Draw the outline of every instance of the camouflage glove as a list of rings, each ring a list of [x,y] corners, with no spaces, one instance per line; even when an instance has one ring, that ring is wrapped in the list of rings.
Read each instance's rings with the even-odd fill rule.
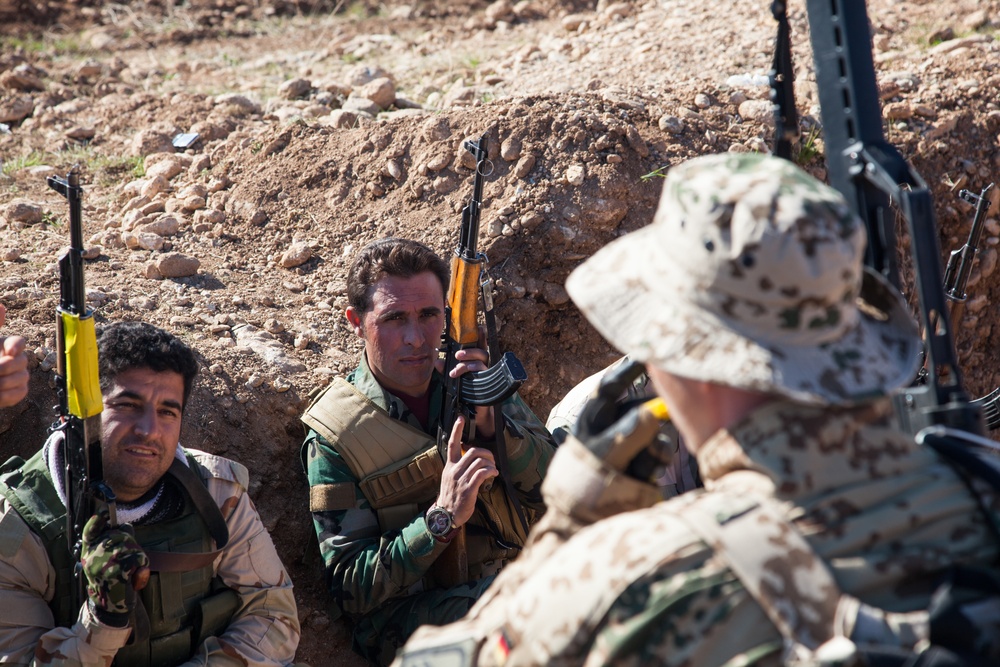
[[[585,405],[577,422],[573,427],[573,435],[592,453],[614,471],[623,472],[640,481],[652,483],[660,467],[669,464],[674,447],[660,432],[662,418],[641,399],[621,402],[620,398],[632,383],[646,371],[640,362],[630,361],[615,368],[604,376],[594,394]]]
[[[87,582],[87,591],[94,615],[103,623],[117,627],[126,627],[136,600],[133,577],[149,564],[148,558],[136,540],[130,526],[126,524],[114,528],[110,527],[108,513],[102,512],[90,518],[84,528],[82,536],[81,566]]]

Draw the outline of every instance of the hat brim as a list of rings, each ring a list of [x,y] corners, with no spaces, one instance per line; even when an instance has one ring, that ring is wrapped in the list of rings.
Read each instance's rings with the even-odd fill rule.
[[[651,225],[606,245],[570,275],[565,286],[574,302],[596,329],[616,347],[636,359],[676,375],[755,391],[780,394],[805,403],[847,405],[884,395],[912,381],[921,365],[920,342],[917,327],[899,293],[877,273],[865,269],[859,318],[839,339],[818,345],[779,345],[759,342],[737,331],[730,322],[693,304],[675,286],[689,283],[679,269],[657,256],[658,241]]]

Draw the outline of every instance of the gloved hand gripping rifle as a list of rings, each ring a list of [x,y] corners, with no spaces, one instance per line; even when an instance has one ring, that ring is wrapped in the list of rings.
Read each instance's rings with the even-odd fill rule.
[[[486,270],[487,256],[477,250],[483,182],[489,168],[486,134],[477,141],[466,141],[463,146],[476,157],[473,193],[463,210],[459,242],[451,262],[451,279],[445,308],[446,324],[442,339],[444,356],[444,402],[438,439],[443,451],[458,415],[465,415],[466,431],[463,441],[470,441],[475,435],[475,407],[480,406],[494,406],[496,444],[493,452],[501,480],[527,534],[527,522],[509,477],[504,439],[504,423],[500,404],[515,393],[527,377],[522,365],[513,353],[507,352],[487,370],[467,373],[457,378],[450,378],[450,372],[457,364],[456,354],[458,350],[480,346],[478,304],[481,296],[488,335],[490,360],[496,360],[498,348],[492,296],[493,282]],[[454,539],[461,549],[461,533]]]
[[[57,350],[56,381],[59,400],[59,417],[52,430],[61,432],[62,438],[54,440],[63,447],[65,466],[63,482],[67,500],[66,535],[70,553],[75,563],[73,599],[74,608],[78,608],[86,598],[85,583],[80,564],[84,524],[103,506],[107,509],[112,527],[117,525],[115,494],[104,481],[100,440],[100,414],[103,408],[98,371],[98,355],[93,312],[86,307],[83,262],[82,215],[82,189],[79,183],[79,171],[75,166],[64,179],[52,176],[47,179],[48,185],[68,200],[70,211],[70,247],[59,257],[60,287],[60,302],[56,312],[57,328]]]

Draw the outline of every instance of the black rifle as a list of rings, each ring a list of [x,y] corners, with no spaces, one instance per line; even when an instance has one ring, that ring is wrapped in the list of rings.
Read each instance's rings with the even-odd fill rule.
[[[967,295],[966,291],[974,259],[978,252],[986,215],[990,202],[986,195],[994,184],[990,183],[977,196],[965,188],[959,192],[959,197],[965,201],[976,206],[973,222],[967,241],[962,247],[951,252],[944,276],[944,285],[947,298],[952,302],[951,313],[952,329],[957,332],[964,314]],[[991,393],[972,402],[981,409],[987,429],[994,430],[1000,427],[1000,386]]]
[[[985,223],[985,217],[991,203],[986,196],[988,191],[994,186],[991,182],[981,191],[980,195],[976,195],[965,189],[959,191],[959,197],[965,201],[976,206],[972,227],[968,239],[962,247],[951,252],[944,276],[944,287],[947,298],[952,301],[951,316],[952,329],[957,332],[964,313],[967,296],[966,290],[971,273],[973,262],[978,251]]]
[[[476,141],[466,141],[463,146],[476,157],[473,193],[463,210],[459,242],[451,262],[451,279],[445,307],[446,325],[442,338],[444,357],[444,390],[442,414],[438,435],[439,445],[444,448],[459,414],[465,416],[466,428],[463,441],[475,437],[475,406],[495,406],[495,445],[493,453],[499,474],[526,534],[528,525],[509,476],[503,432],[504,426],[502,411],[499,404],[514,394],[527,378],[524,367],[512,352],[505,352],[498,362],[483,371],[468,373],[457,378],[450,378],[450,372],[457,364],[456,353],[461,349],[479,346],[478,302],[482,296],[484,317],[487,326],[491,359],[495,359],[498,348],[492,298],[493,282],[486,271],[487,257],[477,249],[484,178],[489,165],[487,157],[487,134]],[[453,542],[453,551],[464,552],[464,531],[460,530]],[[465,556],[457,553],[458,583],[467,577],[467,572],[461,572]]]
[[[70,552],[75,564],[74,608],[78,608],[85,598],[85,584],[80,565],[83,527],[100,503],[108,509],[112,526],[117,525],[115,494],[104,481],[100,441],[100,414],[103,408],[98,372],[98,357],[93,312],[86,308],[83,263],[82,217],[81,213],[82,195],[78,170],[75,166],[64,179],[52,176],[47,179],[48,185],[68,199],[70,211],[70,247],[59,257],[60,287],[60,302],[57,308],[57,353],[56,382],[59,399],[59,418],[51,430],[61,432],[65,465],[63,484],[67,498],[66,535]]]
[[[843,194],[850,206],[866,224],[868,235],[866,263],[900,288],[896,256],[894,203],[908,224],[925,342],[927,373],[926,384],[904,388],[894,398],[901,428],[914,434],[933,424],[978,434],[985,432],[978,405],[971,402],[963,389],[944,297],[939,245],[930,192],[922,179],[884,137],[880,104],[871,49],[868,16],[864,0],[806,0],[821,111],[827,167],[831,185]]]

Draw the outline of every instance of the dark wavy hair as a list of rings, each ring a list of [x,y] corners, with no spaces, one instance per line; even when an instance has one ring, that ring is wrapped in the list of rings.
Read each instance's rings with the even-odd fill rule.
[[[446,295],[450,279],[450,269],[446,261],[425,245],[416,241],[394,237],[390,237],[371,242],[359,251],[349,270],[347,278],[347,293],[349,305],[359,312],[367,312],[372,306],[371,298],[374,285],[384,274],[406,279],[427,271],[432,272],[438,279],[442,287],[442,293]]]
[[[184,382],[184,404],[186,405],[195,378],[198,372],[198,364],[192,349],[177,337],[148,323],[131,321],[116,323],[103,327],[97,332],[99,375],[102,390],[106,392],[117,376],[121,373],[134,369],[147,368],[157,372],[171,371],[181,374]]]

